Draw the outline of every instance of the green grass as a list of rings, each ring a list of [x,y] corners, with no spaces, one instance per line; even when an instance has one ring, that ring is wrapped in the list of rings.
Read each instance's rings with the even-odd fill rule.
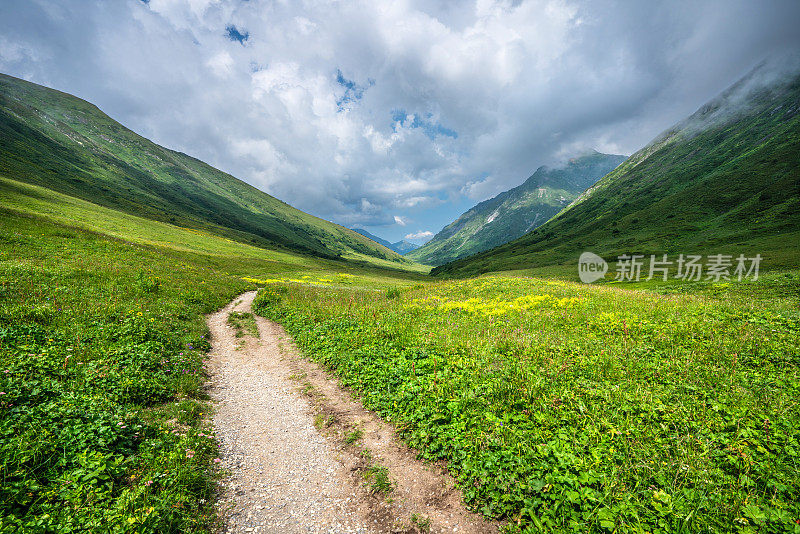
[[[0,459],[3,471],[0,532],[96,529],[147,532],[208,532],[214,525],[213,496],[216,446],[207,422],[208,407],[202,393],[206,328],[203,317],[246,290],[264,285],[256,302],[259,312],[282,322],[304,350],[334,371],[370,407],[399,428],[405,440],[430,460],[444,460],[459,482],[468,504],[487,516],[509,520],[512,530],[654,532],[693,531],[791,532],[800,512],[792,496],[798,493],[798,303],[799,272],[767,272],[758,282],[599,284],[585,286],[557,280],[569,271],[563,265],[538,269],[539,278],[502,277],[431,283],[417,273],[262,249],[217,236],[124,214],[19,182],[0,180],[0,392]],[[379,469],[368,473],[373,490],[382,492],[393,484]]]
[[[721,283],[586,286],[565,281],[510,277],[494,277],[420,285],[391,300],[373,291],[296,285],[261,289],[256,301],[256,311],[282,323],[305,353],[330,369],[372,409],[397,426],[405,440],[429,460],[444,460],[458,481],[468,505],[489,517],[508,520],[510,530],[561,532],[794,532],[800,515],[800,415],[798,377],[800,350],[799,272],[771,273],[756,281]]]
[[[314,425],[317,429],[322,430],[331,426],[336,422],[336,418],[332,415],[328,415],[320,412],[315,415],[314,420]]]
[[[209,532],[216,518],[213,506],[216,446],[208,421],[208,407],[203,393],[205,352],[209,347],[204,316],[255,285],[243,276],[296,278],[299,285],[331,280],[341,287],[358,284],[385,295],[386,288],[418,283],[419,274],[386,271],[353,263],[264,250],[234,241],[124,214],[17,182],[0,179],[0,477],[0,532],[110,531],[119,532]],[[241,319],[245,328],[254,326],[253,317]]]
[[[390,494],[396,488],[396,483],[390,478],[388,469],[384,466],[376,464],[372,464],[364,470],[363,476],[371,492],[386,495]]]
[[[417,527],[420,531],[425,533],[430,531],[430,525],[431,523],[430,518],[420,515],[416,513],[412,513],[410,519],[411,523]]]
[[[254,337],[259,337],[258,327],[252,314],[248,312],[230,312],[227,319],[227,324],[235,329],[235,337],[242,338],[248,335]]]
[[[77,229],[86,230],[129,242],[177,252],[185,252],[190,262],[202,257],[217,267],[224,267],[228,272],[245,276],[261,276],[284,273],[296,277],[322,278],[347,273],[353,276],[346,282],[375,286],[386,286],[391,277],[398,277],[403,285],[420,279],[429,268],[416,264],[400,264],[350,252],[342,259],[322,258],[293,252],[262,248],[196,229],[182,227],[121,212],[41,187],[12,180],[0,175],[0,209],[7,213],[35,217]]]
[[[178,250],[223,256],[231,256],[273,260],[282,264],[299,265],[309,260],[301,255],[256,247],[196,229],[183,228],[110,209],[41,187],[12,180],[0,176],[0,204],[6,210],[34,214],[56,223],[96,232],[139,244],[154,245]]]
[[[0,451],[3,482],[0,492],[0,532],[134,531],[185,532],[205,531],[214,514],[212,509],[215,445],[203,417],[203,353],[209,347],[202,314],[212,311],[252,285],[203,263],[187,263],[187,256],[133,246],[123,242],[4,212],[0,229]]]
[[[347,433],[345,436],[344,440],[346,444],[352,444],[362,439],[363,435],[363,430],[359,429],[356,429]]]

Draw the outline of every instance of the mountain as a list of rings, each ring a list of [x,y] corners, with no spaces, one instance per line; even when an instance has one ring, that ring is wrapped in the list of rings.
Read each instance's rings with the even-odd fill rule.
[[[404,240],[402,240],[392,244],[391,249],[397,252],[402,255],[406,255],[411,252],[419,248],[421,246],[414,243]]]
[[[790,267],[800,266],[800,69],[795,65],[789,72],[764,63],[685,120],[663,133],[584,193],[554,219],[521,238],[500,247],[434,269],[434,274],[462,275],[578,262],[579,253],[588,250],[612,260],[621,254],[700,253],[762,254],[765,266]]]
[[[420,246],[405,240],[403,240],[393,243],[372,234],[365,229],[357,228],[353,228],[352,230],[402,255],[406,254],[418,248]]]
[[[625,160],[625,156],[604,154],[595,151],[572,159],[560,167],[541,167],[521,185],[480,203],[463,214],[455,221],[439,232],[432,240],[407,256],[424,264],[437,265],[496,247],[521,236],[549,220],[600,178],[612,170]]]
[[[92,104],[71,95],[5,75],[0,74],[0,176],[44,187],[106,207],[183,227],[206,231],[238,241],[262,247],[295,251],[322,257],[366,260],[375,259],[410,264],[409,260],[348,229],[305,213],[195,158],[160,146],[138,135],[110,118]]]

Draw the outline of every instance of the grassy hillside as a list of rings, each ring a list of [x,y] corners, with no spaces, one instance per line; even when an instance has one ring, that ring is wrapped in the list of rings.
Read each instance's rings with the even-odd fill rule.
[[[269,251],[214,234],[122,213],[34,185],[0,178],[0,467],[0,532],[213,532],[217,446],[203,395],[204,354],[209,346],[203,316],[243,291],[266,285],[258,300],[260,312],[282,322],[308,355],[324,363],[428,459],[444,461],[457,478],[469,505],[487,516],[507,520],[510,532],[527,529],[548,532],[792,532],[800,511],[797,506],[799,432],[797,406],[798,340],[797,272],[768,274],[756,282],[666,285],[643,290],[507,277],[432,283],[422,275],[280,251]]]
[[[133,243],[167,248],[171,250],[198,253],[214,257],[248,258],[273,266],[273,271],[289,270],[295,273],[306,270],[312,272],[320,269],[340,271],[375,271],[385,276],[388,271],[395,276],[415,276],[428,271],[428,267],[418,264],[402,264],[369,256],[351,253],[348,260],[313,257],[292,251],[266,249],[240,242],[212,233],[192,228],[184,228],[118,211],[34,185],[6,179],[0,176],[0,208],[5,212],[53,222],[75,229],[87,230]]]
[[[588,249],[609,259],[622,254],[695,253],[724,252],[751,256],[759,252],[765,257],[764,265],[776,268],[800,265],[800,75],[765,87],[754,83],[760,73],[756,71],[631,157],[548,223],[517,240],[489,251],[439,267],[434,273],[460,276],[492,271],[529,268],[566,263],[576,263],[580,253]]]
[[[443,462],[456,477],[468,505],[489,517],[505,520],[508,532],[797,532],[800,460],[798,271],[765,273],[758,281],[587,286],[563,281],[504,276],[435,283],[392,256],[380,260],[373,249],[346,248],[322,223],[193,160],[148,143],[115,123],[78,99],[3,77],[0,163],[0,532],[84,532],[199,533],[216,532],[214,502],[218,450],[204,393],[205,353],[210,346],[204,316],[246,290],[262,287],[257,303],[258,312],[282,322],[306,354],[324,364],[427,459]],[[621,166],[549,226],[571,216],[601,243],[608,224],[608,247],[646,243],[655,248],[670,236],[705,249],[720,243],[769,254],[770,261],[797,264],[798,81],[751,97],[752,106],[723,120],[713,119],[726,102],[708,108]],[[269,221],[307,241],[290,244],[210,219],[213,206],[238,224]],[[568,235],[563,250],[546,251],[550,262],[569,258],[581,235]],[[614,235],[611,214],[628,222]],[[176,192],[196,195],[181,205]],[[302,224],[322,225],[303,233]]]
[[[234,240],[263,247],[298,251],[329,258],[363,256],[402,263],[411,263],[399,255],[350,230],[304,213],[190,156],[161,147],[125,128],[88,102],[64,93],[0,74],[0,176],[37,185],[131,214],[222,235]]]
[[[441,231],[429,242],[406,256],[412,259],[430,265],[438,265],[501,245],[519,237],[546,222],[579,196],[585,190],[625,160],[625,156],[611,155],[595,152],[569,160],[562,168],[541,167],[521,185],[473,207]]]

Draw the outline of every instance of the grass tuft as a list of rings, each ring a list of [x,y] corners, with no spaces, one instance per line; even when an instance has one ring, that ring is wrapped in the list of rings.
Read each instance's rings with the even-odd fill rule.
[[[378,493],[386,495],[392,492],[396,486],[396,482],[390,479],[388,470],[385,466],[381,466],[377,464],[372,464],[364,470],[363,476],[372,493]]]
[[[228,314],[227,323],[229,325],[235,329],[235,337],[242,338],[247,335],[257,338],[259,337],[258,327],[252,313],[246,312],[237,312],[235,311]]]
[[[363,435],[363,430],[359,429],[356,429],[346,433],[344,440],[347,445],[352,444],[362,439]]]

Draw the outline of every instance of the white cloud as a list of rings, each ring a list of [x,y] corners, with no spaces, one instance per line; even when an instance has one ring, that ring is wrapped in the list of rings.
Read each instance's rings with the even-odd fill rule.
[[[423,207],[433,207],[442,204],[443,201],[437,198],[429,196],[416,196],[412,197],[401,197],[396,200],[393,205],[396,207],[404,208]]]
[[[30,62],[35,62],[40,59],[35,49],[20,43],[15,42],[0,35],[0,63],[18,63],[26,60]]]
[[[431,238],[435,235],[430,231],[419,231],[417,232],[408,234],[403,238],[410,240],[420,240],[424,239],[426,240]]]
[[[402,217],[395,215],[394,217],[394,221],[396,225],[402,226],[406,226],[408,222],[407,220]]]

